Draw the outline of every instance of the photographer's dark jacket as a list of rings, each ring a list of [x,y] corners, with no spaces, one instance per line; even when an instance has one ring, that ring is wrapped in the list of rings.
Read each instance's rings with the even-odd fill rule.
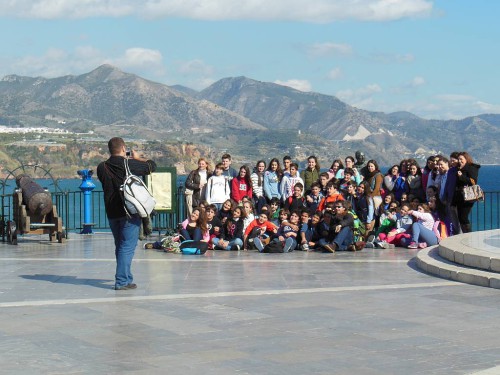
[[[120,188],[124,181],[125,175],[124,157],[112,155],[108,160],[99,164],[97,168],[97,175],[103,187],[105,207],[108,219],[112,219],[126,217],[126,213],[124,207],[123,197]],[[153,160],[141,161],[133,159],[129,159],[128,162],[129,168],[132,174],[139,176],[144,176],[156,171],[156,164]]]

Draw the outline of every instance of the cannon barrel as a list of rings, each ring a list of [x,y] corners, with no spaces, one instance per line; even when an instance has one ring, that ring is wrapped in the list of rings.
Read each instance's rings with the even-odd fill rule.
[[[29,176],[30,175],[22,174],[16,177],[16,184],[22,191],[22,195],[23,203],[26,207],[30,215],[42,216],[46,215],[52,211],[52,201],[50,193],[44,189]]]

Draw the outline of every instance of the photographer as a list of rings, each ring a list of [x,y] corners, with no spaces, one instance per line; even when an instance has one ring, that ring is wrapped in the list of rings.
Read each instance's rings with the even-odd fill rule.
[[[138,286],[133,283],[133,276],[131,272],[131,265],[135,250],[138,241],[141,222],[141,217],[138,215],[127,216],[120,187],[123,183],[126,174],[125,169],[125,158],[129,158],[128,163],[131,173],[138,176],[143,176],[155,171],[156,165],[154,161],[145,159],[132,150],[128,157],[128,154],[124,140],[118,137],[109,139],[108,146],[111,155],[108,160],[99,164],[97,168],[97,174],[103,188],[105,207],[111,230],[113,234],[115,246],[116,267],[115,282],[114,290],[123,290],[134,289]]]

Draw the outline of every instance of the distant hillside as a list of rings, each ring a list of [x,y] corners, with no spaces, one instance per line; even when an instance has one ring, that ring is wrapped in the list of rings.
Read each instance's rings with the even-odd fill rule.
[[[256,81],[245,77],[223,78],[199,93],[197,97],[214,102],[246,117],[270,129],[287,129],[291,131],[298,130],[337,142],[346,140],[354,147],[369,150],[367,154],[383,161],[394,160],[394,155],[409,156],[416,153],[421,155],[441,152],[447,154],[455,150],[469,150],[480,160],[496,163],[500,163],[498,153],[490,150],[499,150],[500,134],[500,115],[484,115],[467,118],[459,121],[453,120],[448,121],[426,120],[408,112],[397,112],[389,114],[361,110],[348,105],[334,97],[315,93],[307,93],[276,84]]]
[[[469,150],[481,163],[499,163],[500,115],[485,114],[460,120],[443,121],[422,119],[408,112],[385,113],[365,111],[351,106],[332,96],[298,91],[288,87],[266,82],[261,82],[244,77],[224,78],[200,92],[178,85],[169,87],[122,71],[110,65],[104,65],[86,74],[54,78],[7,76],[0,80],[0,125],[12,127],[44,126],[64,128],[74,132],[94,132],[99,140],[118,135],[129,139],[157,141],[166,143],[203,145],[208,157],[217,159],[222,152],[230,152],[238,161],[252,163],[258,159],[289,154],[299,162],[312,153],[319,155],[324,166],[335,158],[347,156],[360,148],[367,156],[385,164],[407,157],[424,158],[430,154],[440,152],[447,154],[455,150]]]
[[[184,131],[192,128],[207,127],[220,130],[248,128],[257,129],[263,128],[241,116],[208,102],[197,100],[165,85],[149,81],[132,74],[125,73],[109,65],[104,65],[89,73],[78,76],[68,76],[52,79],[23,77],[12,75],[4,77],[0,82],[0,113],[4,119],[10,116],[14,121],[28,125],[38,124],[65,123],[68,128],[76,125],[79,129],[92,128],[97,129],[102,126],[115,125],[129,126],[124,133],[130,136],[149,138],[145,128],[161,132],[170,131]],[[154,131],[152,139],[157,138]]]

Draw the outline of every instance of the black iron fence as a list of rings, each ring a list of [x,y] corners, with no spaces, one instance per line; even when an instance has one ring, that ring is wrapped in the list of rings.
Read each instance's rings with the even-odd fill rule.
[[[82,230],[84,221],[83,192],[79,191],[68,191],[64,192],[52,193],[53,203],[56,205],[58,214],[62,219],[67,234],[78,233]],[[471,215],[472,229],[475,231],[487,230],[500,228],[500,208],[499,203],[500,191],[485,192],[485,201],[475,203]],[[153,230],[157,231],[164,231],[170,228],[176,228],[178,223],[186,218],[187,213],[184,193],[184,189],[181,185],[175,193],[175,198],[177,203],[175,212],[160,212],[152,217]],[[92,229],[99,231],[108,231],[109,227],[104,207],[103,191],[92,191]],[[1,222],[5,223],[10,220],[13,220],[13,202],[12,195],[1,195]],[[3,240],[5,241],[5,237],[2,233]]]
[[[68,237],[73,233],[78,233],[83,229],[84,217],[84,196],[82,191],[66,191],[62,192],[51,193],[53,202],[56,206],[58,215],[62,220],[65,231]],[[153,230],[163,232],[170,228],[176,228],[178,223],[185,219],[187,213],[184,195],[184,187],[179,187],[173,197],[176,201],[176,210],[172,212],[158,212],[151,218],[152,222]],[[109,231],[109,226],[104,206],[103,191],[92,191],[92,201],[91,224],[92,228],[97,231]],[[12,195],[1,195],[1,213],[0,220],[4,228],[9,220],[14,220],[14,211]],[[1,233],[2,239],[5,242],[5,233]]]

